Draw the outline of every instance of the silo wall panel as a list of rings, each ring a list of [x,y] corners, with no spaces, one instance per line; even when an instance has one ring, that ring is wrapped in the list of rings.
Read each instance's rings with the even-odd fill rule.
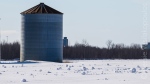
[[[28,60],[38,60],[47,61],[62,62],[63,56],[63,44],[62,40],[63,36],[62,37],[63,29],[63,16],[60,14],[28,14],[26,15],[22,15],[22,30],[21,52],[21,61]]]

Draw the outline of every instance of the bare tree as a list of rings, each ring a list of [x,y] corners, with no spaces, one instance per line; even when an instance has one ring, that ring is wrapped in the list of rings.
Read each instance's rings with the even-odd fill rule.
[[[89,46],[89,43],[84,39],[83,38],[82,43],[84,46]]]
[[[108,49],[110,49],[110,48],[112,44],[112,40],[108,40],[106,43]]]

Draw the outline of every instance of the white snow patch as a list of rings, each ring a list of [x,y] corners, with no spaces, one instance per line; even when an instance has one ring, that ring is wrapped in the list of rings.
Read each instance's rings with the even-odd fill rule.
[[[0,84],[23,84],[19,82],[24,82],[27,84],[74,84],[100,84],[98,83],[105,84],[113,84],[111,83],[120,84],[149,84],[150,82],[149,77],[150,79],[150,60],[148,61],[147,62],[147,66],[142,66],[145,64],[142,64],[144,60],[70,60],[73,62],[69,63],[58,63],[50,62],[40,61],[37,63],[34,61],[29,61],[32,63],[26,62],[28,63],[17,63],[14,61],[3,61],[2,65],[1,63],[0,66]]]

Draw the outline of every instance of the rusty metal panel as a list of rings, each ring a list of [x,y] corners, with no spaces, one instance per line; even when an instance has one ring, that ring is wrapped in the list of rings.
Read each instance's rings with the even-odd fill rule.
[[[43,3],[41,3],[37,5],[21,13],[22,14],[64,14],[56,10],[51,7],[48,6]]]

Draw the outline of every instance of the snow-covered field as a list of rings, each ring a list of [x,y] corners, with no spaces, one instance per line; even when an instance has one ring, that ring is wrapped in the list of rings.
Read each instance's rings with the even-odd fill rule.
[[[23,63],[17,64],[14,63],[10,64],[0,64],[0,84],[150,84],[150,60],[68,60],[72,63],[61,63],[45,62],[41,61],[37,63],[27,63],[21,64]]]

